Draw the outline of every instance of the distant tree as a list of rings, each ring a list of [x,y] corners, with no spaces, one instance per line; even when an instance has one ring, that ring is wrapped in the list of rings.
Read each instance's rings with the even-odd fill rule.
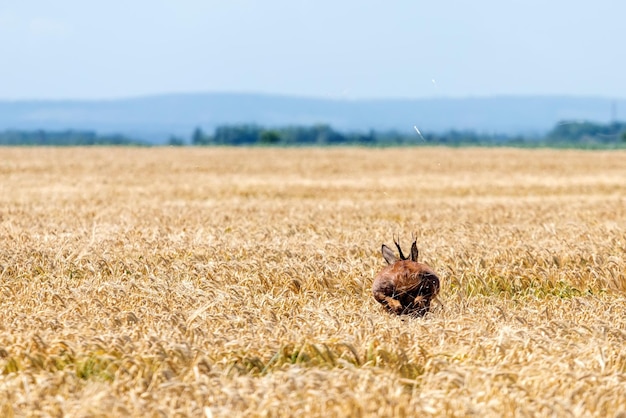
[[[183,146],[186,144],[185,143],[184,139],[181,138],[173,135],[172,137],[171,135],[168,141],[168,145],[173,146]]]
[[[615,122],[608,124],[602,124],[585,121],[561,121],[548,133],[547,138],[549,140],[578,142],[583,141],[606,142],[613,142],[620,138],[622,133],[626,132],[626,123],[620,122]]]
[[[199,127],[196,127],[193,132],[192,134],[191,141],[192,145],[207,145],[211,142],[210,137],[205,134],[203,130]]]
[[[264,145],[273,145],[277,144],[281,141],[281,137],[278,131],[274,130],[263,130],[260,135],[259,142]]]
[[[231,145],[249,145],[259,143],[260,137],[263,130],[259,126],[255,125],[246,124],[244,125],[230,125],[220,126],[215,129],[214,140],[216,144]]]
[[[314,125],[312,129],[316,138],[315,142],[320,145],[327,144],[331,144],[346,143],[345,138],[342,134],[338,132],[333,130],[329,125],[321,124]]]

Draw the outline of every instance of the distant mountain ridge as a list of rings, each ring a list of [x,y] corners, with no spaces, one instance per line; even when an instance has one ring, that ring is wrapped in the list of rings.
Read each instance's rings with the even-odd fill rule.
[[[561,120],[586,120],[604,123],[619,115],[618,111],[626,112],[626,101],[597,97],[540,96],[507,96],[459,98],[348,100],[283,96],[264,94],[223,93],[198,93],[194,94],[171,94],[112,100],[14,101],[0,101],[0,130],[58,130],[75,129],[92,130],[103,133],[119,133],[156,143],[164,142],[170,135],[189,136],[196,126],[209,131],[220,125],[252,123],[264,126],[276,126],[326,124],[343,131],[395,130],[408,133],[415,125],[423,132],[441,132],[453,129],[492,133],[515,134],[543,134]]]

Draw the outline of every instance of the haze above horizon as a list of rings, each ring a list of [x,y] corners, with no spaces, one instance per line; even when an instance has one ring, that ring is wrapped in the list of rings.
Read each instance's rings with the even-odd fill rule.
[[[461,97],[505,95],[558,95],[626,98],[626,56],[621,53],[621,40],[626,39],[626,3],[617,0],[541,2],[537,0],[501,2],[494,0],[429,2],[402,0],[384,3],[375,0],[334,2],[328,1],[235,0],[231,1],[171,0],[93,3],[68,0],[49,2],[34,0],[0,5],[0,52],[4,62],[0,69],[0,100],[53,99],[108,99],[174,93],[219,92],[259,93],[341,99]]]

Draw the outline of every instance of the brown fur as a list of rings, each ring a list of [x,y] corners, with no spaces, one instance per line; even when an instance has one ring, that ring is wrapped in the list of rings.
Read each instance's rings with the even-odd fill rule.
[[[385,245],[382,246],[382,253],[389,265],[379,272],[373,283],[373,297],[391,312],[397,314],[411,314],[419,316],[423,316],[429,311],[431,302],[438,294],[440,287],[440,281],[435,272],[426,264],[417,262],[418,251],[415,240],[412,245],[410,260],[405,258],[397,242],[396,244],[402,259],[397,259],[390,248]]]

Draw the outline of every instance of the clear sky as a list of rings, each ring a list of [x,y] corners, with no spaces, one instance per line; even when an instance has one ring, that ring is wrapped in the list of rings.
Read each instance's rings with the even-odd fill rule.
[[[346,99],[400,97],[404,98],[555,94],[626,98],[626,0],[394,0],[124,0],[96,1],[74,0],[0,0],[0,100],[21,99],[115,98],[178,92],[258,92]]]

